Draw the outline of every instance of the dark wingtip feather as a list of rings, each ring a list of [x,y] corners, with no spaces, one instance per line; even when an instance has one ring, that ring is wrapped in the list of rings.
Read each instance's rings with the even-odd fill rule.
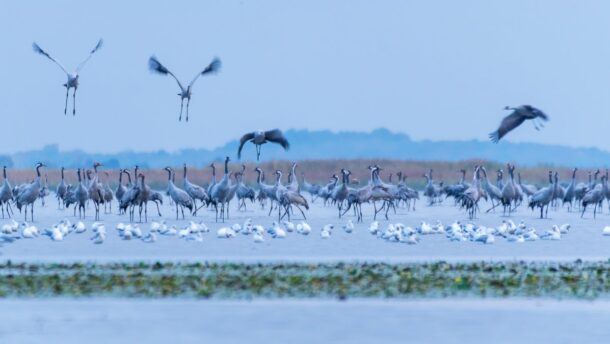
[[[212,60],[212,61],[206,68],[202,73],[202,74],[213,73],[218,72],[220,69],[222,65],[222,63],[220,59],[216,57]]]
[[[498,143],[500,139],[499,135],[497,131],[490,133],[489,136],[490,140],[494,143]]]
[[[96,52],[99,49],[103,46],[103,40],[104,39],[100,38],[96,46],[95,47],[91,52],[92,53]]]
[[[150,70],[161,74],[168,74],[168,70],[162,65],[161,64],[154,55],[149,58],[148,65]]]
[[[37,45],[38,44],[34,42],[32,43],[32,47],[34,51],[34,52],[42,54],[44,54],[44,51]]]

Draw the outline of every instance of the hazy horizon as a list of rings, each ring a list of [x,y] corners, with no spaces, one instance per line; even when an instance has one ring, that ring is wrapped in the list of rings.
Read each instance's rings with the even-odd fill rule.
[[[606,67],[610,56],[610,3],[595,1],[583,3],[552,1],[493,3],[480,0],[455,3],[434,1],[422,3],[379,1],[244,2],[240,1],[162,3],[141,4],[112,1],[96,4],[73,1],[45,2],[26,1],[5,3],[0,14],[0,27],[4,33],[5,68],[0,69],[0,100],[5,127],[2,153],[15,153],[57,143],[62,150],[80,149],[96,153],[214,148],[257,128],[299,129],[364,132],[380,127],[408,135],[414,140],[485,140],[506,113],[503,106],[530,103],[548,112],[552,120],[539,133],[528,123],[506,137],[508,141],[610,149],[603,120],[610,105],[606,90],[610,84],[610,69]],[[188,125],[177,121],[180,104],[174,80],[148,72],[146,61],[153,54],[186,83],[216,55],[224,62],[219,74],[202,78],[195,85]],[[81,73],[76,117],[64,116],[64,73],[49,61],[31,50],[34,41],[72,70],[102,36],[106,42]]]

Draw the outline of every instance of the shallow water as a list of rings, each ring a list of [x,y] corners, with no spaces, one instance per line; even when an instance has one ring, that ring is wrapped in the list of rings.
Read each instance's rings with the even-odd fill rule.
[[[0,342],[5,343],[132,343],[136,342],[157,343],[179,342],[184,343],[257,343],[278,342],[301,343],[325,342],[344,343],[432,343],[510,343],[521,342],[584,343],[606,342],[609,336],[610,300],[571,301],[516,299],[368,300],[351,299],[342,302],[328,299],[231,301],[184,299],[47,298],[43,299],[0,299]],[[418,245],[388,243],[370,236],[367,229],[371,219],[372,207],[365,207],[365,223],[357,226],[353,234],[345,234],[340,227],[347,219],[338,220],[336,208],[324,207],[318,201],[307,214],[314,232],[308,237],[289,232],[287,239],[275,240],[267,237],[264,244],[255,244],[250,236],[239,235],[232,239],[217,239],[214,232],[223,225],[214,223],[214,212],[202,211],[194,220],[204,220],[211,229],[202,243],[187,242],[177,237],[160,237],[157,243],[147,244],[137,240],[121,241],[113,229],[118,222],[127,220],[126,216],[101,214],[109,235],[104,245],[94,245],[89,240],[91,233],[69,235],[63,242],[53,242],[46,237],[6,244],[0,248],[1,258],[16,261],[66,262],[71,261],[251,261],[381,261],[385,262],[495,260],[605,260],[609,258],[610,237],[601,236],[601,228],[610,222],[610,216],[604,212],[594,221],[589,214],[582,221],[577,213],[550,210],[551,219],[537,220],[536,214],[523,207],[510,218],[517,223],[522,220],[542,232],[555,224],[572,223],[572,231],[559,241],[540,241],[517,244],[498,238],[493,245],[465,242],[450,242],[441,235],[422,236]],[[415,213],[398,208],[398,215],[391,214],[391,221],[416,227],[421,221],[450,223],[455,220],[469,222],[464,214],[446,201],[446,205],[429,207],[419,204]],[[41,229],[67,217],[73,221],[72,210],[58,211],[50,199],[45,208],[36,207],[37,226]],[[249,205],[249,211],[244,213],[232,210],[228,225],[251,218],[254,224],[269,225],[274,220],[256,206]],[[499,213],[483,214],[474,223],[496,227],[503,219]],[[188,221],[175,221],[173,209],[167,205],[161,209],[169,224],[184,225]],[[326,223],[336,224],[332,237],[326,240],[320,239],[319,230]],[[159,220],[151,206],[149,220]],[[143,224],[142,229],[146,232],[149,225]],[[383,229],[388,221],[380,221]],[[94,221],[88,217],[87,226]]]
[[[607,343],[610,332],[607,325],[610,315],[610,301],[585,302],[517,299],[513,300],[371,301],[367,300],[333,301],[316,300],[250,301],[127,300],[123,299],[54,299],[50,300],[0,300],[0,339],[4,343],[81,343],[318,343],[536,343]]]

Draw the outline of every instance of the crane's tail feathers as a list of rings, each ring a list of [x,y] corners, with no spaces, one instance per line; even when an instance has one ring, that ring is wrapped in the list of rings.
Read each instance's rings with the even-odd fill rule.
[[[494,143],[498,143],[500,139],[499,133],[496,131],[489,134],[489,136],[490,140]]]
[[[160,74],[167,75],[170,71],[160,63],[154,55],[150,57],[148,62],[149,68],[151,71],[156,72]]]

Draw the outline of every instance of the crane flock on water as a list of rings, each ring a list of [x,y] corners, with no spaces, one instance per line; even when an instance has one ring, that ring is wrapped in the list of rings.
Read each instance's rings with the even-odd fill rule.
[[[217,180],[215,163],[209,164],[213,174],[207,185],[199,185],[189,180],[187,165],[182,166],[182,183],[176,183],[176,171],[170,167],[163,169],[167,174],[167,185],[156,191],[147,182],[145,172],[136,166],[131,170],[122,168],[118,172],[118,182],[114,186],[102,164],[95,161],[90,167],[69,171],[62,167],[60,171],[61,180],[57,181],[54,194],[59,212],[72,207],[73,216],[83,219],[89,214],[96,221],[101,219],[102,214],[111,214],[115,202],[118,214],[129,216],[129,221],[148,222],[148,204],[155,207],[157,216],[162,217],[160,205],[168,201],[175,208],[175,219],[202,216],[201,209],[205,208],[214,211],[217,222],[230,218],[231,208],[239,212],[246,211],[249,203],[266,210],[268,216],[277,216],[278,221],[295,217],[305,219],[312,204],[317,202],[325,207],[335,208],[337,219],[352,216],[356,222],[363,222],[365,215],[375,221],[379,215],[387,220],[399,210],[416,211],[416,202],[424,197],[426,206],[432,207],[445,203],[463,209],[470,219],[474,219],[482,212],[502,212],[502,216],[509,217],[519,208],[528,208],[539,213],[539,218],[549,218],[549,209],[566,208],[568,212],[578,211],[580,217],[584,217],[588,208],[596,218],[605,200],[610,213],[610,191],[608,187],[608,169],[604,174],[599,170],[589,172],[588,182],[577,182],[577,167],[560,183],[558,171],[548,171],[548,184],[536,185],[523,182],[515,165],[507,164],[505,170],[496,170],[496,182],[491,181],[485,166],[479,165],[471,167],[472,180],[468,182],[468,170],[459,170],[459,180],[453,185],[435,181],[432,168],[423,175],[425,183],[421,190],[407,184],[407,174],[396,171],[397,181],[383,180],[383,169],[377,165],[366,166],[369,180],[361,185],[350,180],[351,171],[343,168],[331,175],[327,183],[316,184],[307,181],[303,172],[298,179],[298,163],[293,163],[287,171],[278,170],[272,171],[272,183],[265,183],[265,172],[258,166],[252,171],[258,176],[249,182],[246,178],[247,170],[243,164],[235,172],[229,169],[230,158],[226,157],[223,162],[222,177]],[[38,199],[44,207],[45,197],[50,195],[48,178],[43,178],[44,163],[40,162],[35,165],[35,177],[32,181],[13,186],[6,165],[3,169],[3,180],[0,186],[0,206],[3,218],[12,218],[16,209],[22,213],[25,220],[34,221],[34,205]],[[77,178],[75,184],[67,182],[65,176],[70,173]]]
[[[217,181],[215,164],[211,163],[212,177],[208,185],[198,185],[188,180],[186,163],[183,167],[182,185],[176,184],[176,171],[169,166],[164,169],[168,175],[166,190],[154,190],[147,183],[145,174],[137,166],[132,170],[120,169],[117,186],[113,189],[106,170],[100,175],[101,163],[95,163],[89,168],[80,168],[73,172],[79,181],[73,185],[65,181],[66,170],[61,167],[61,180],[57,183],[56,194],[59,209],[73,208],[73,216],[86,218],[89,205],[93,205],[94,219],[99,221],[101,208],[106,213],[112,213],[112,203],[117,202],[116,212],[129,216],[130,222],[137,221],[148,221],[148,205],[153,202],[160,217],[160,206],[166,197],[175,207],[176,219],[197,216],[202,208],[214,209],[216,221],[223,221],[230,216],[231,201],[236,200],[238,212],[247,209],[247,201],[259,203],[261,207],[267,206],[269,216],[276,212],[278,221],[295,216],[305,219],[311,203],[320,200],[325,207],[336,207],[339,219],[352,214],[357,222],[362,222],[365,215],[362,205],[371,204],[370,214],[374,220],[380,215],[387,219],[401,207],[413,211],[420,194],[427,199],[427,206],[435,206],[452,197],[454,205],[464,210],[470,219],[474,219],[481,211],[490,212],[501,206],[503,216],[511,216],[518,207],[527,207],[540,212],[540,218],[548,217],[549,207],[567,206],[570,212],[577,206],[582,217],[591,207],[594,218],[600,210],[603,201],[610,199],[608,188],[608,173],[599,177],[600,170],[590,174],[588,183],[576,183],[577,168],[573,171],[570,182],[560,183],[558,173],[549,170],[548,184],[539,186],[522,183],[520,174],[514,165],[508,164],[505,171],[497,170],[497,183],[491,183],[486,166],[477,166],[461,170],[460,182],[450,185],[435,182],[432,168],[423,176],[427,183],[422,191],[406,184],[406,174],[396,171],[397,183],[382,180],[383,168],[377,165],[367,166],[369,178],[365,185],[355,186],[350,180],[351,170],[341,169],[331,176],[326,184],[313,184],[306,181],[304,175],[298,180],[295,162],[287,173],[287,184],[283,182],[284,171],[278,170],[272,171],[273,183],[266,185],[264,171],[258,167],[254,170],[257,174],[256,182],[249,184],[245,177],[247,171],[245,165],[238,171],[229,171],[230,157],[225,157],[222,177]],[[32,182],[11,186],[5,166],[3,183],[0,189],[0,204],[3,216],[13,216],[13,206],[23,213],[25,219],[34,220],[34,204],[38,198],[43,202],[49,191],[47,176],[42,180],[41,170],[46,165],[39,163],[35,165],[36,177]],[[541,110],[529,104],[515,107],[506,106],[505,110],[512,111],[501,121],[499,128],[488,136],[495,143],[529,119],[538,131],[550,117]],[[153,55],[148,59],[148,67],[152,72],[171,76],[177,83],[180,90],[181,105],[179,118],[181,122],[184,104],[186,99],[186,121],[189,121],[189,109],[193,86],[199,77],[217,72],[221,66],[221,59],[215,58],[185,86],[180,80]],[[262,144],[275,143],[287,150],[291,145],[279,128],[266,131],[259,130],[247,133],[241,137],[237,153],[239,160],[244,145],[249,142],[255,145],[257,161],[260,157]],[[67,74],[65,115],[67,111],[69,91],[73,89],[73,116],[76,112],[75,101],[80,71],[104,43],[101,38],[83,62],[71,73],[57,60],[34,42],[33,49],[59,66]],[[467,182],[468,170],[472,173],[472,182]],[[488,210],[483,208],[484,201],[489,204]]]

